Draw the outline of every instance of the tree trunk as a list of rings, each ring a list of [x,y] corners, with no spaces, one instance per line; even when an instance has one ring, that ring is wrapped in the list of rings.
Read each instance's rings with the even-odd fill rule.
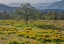
[[[26,19],[26,24],[28,24],[28,19]]]

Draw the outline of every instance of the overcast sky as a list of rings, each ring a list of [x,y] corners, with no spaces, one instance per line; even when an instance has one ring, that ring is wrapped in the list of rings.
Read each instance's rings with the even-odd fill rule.
[[[50,2],[61,1],[59,0],[0,0],[0,3],[8,4],[9,3],[18,3],[16,2],[23,3],[45,3]]]

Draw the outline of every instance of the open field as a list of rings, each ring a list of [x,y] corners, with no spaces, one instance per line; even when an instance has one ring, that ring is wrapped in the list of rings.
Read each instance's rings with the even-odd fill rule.
[[[11,20],[0,20],[0,44],[64,44],[64,20],[44,20],[32,21],[28,21],[28,24],[25,23],[25,21],[21,21]]]

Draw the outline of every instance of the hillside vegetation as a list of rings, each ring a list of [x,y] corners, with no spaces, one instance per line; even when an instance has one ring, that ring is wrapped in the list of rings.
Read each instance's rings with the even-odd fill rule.
[[[0,43],[3,44],[63,44],[64,42],[64,21],[60,20],[56,21],[58,20],[54,21],[56,20],[45,20],[41,21],[43,20],[34,21],[30,22],[30,20],[28,24],[25,23],[25,21],[21,21],[11,20],[0,20]]]
[[[21,7],[20,7],[16,10],[13,12],[14,11],[9,12],[5,11],[4,12],[0,12],[0,44],[64,44],[64,12],[62,12],[60,13],[56,11],[54,12],[43,13],[43,12],[39,10],[34,7],[33,7],[28,3],[24,4],[22,4]]]

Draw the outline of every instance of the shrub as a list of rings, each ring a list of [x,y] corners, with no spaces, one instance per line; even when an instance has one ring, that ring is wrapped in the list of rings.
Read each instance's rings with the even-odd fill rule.
[[[35,25],[39,28],[48,29],[58,29],[56,26],[52,25]]]
[[[24,34],[20,34],[17,36],[24,37]]]
[[[7,34],[15,34],[17,32],[10,32]]]
[[[62,40],[60,39],[53,39],[54,42],[62,42]]]
[[[26,36],[26,38],[29,38],[29,36]]]
[[[20,44],[17,42],[12,42],[9,44]]]
[[[20,25],[18,26],[14,26],[17,27],[23,27]]]
[[[51,40],[49,39],[44,39],[44,42],[51,42]]]
[[[35,37],[31,37],[30,39],[37,39]]]

